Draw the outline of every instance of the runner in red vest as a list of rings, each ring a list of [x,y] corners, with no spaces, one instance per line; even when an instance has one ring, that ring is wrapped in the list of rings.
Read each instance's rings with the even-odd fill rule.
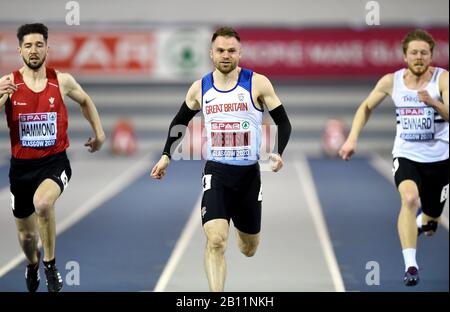
[[[41,23],[20,25],[17,34],[19,45],[19,52],[24,62],[24,66],[18,70],[5,76],[0,79],[0,109],[4,106],[10,131],[11,149],[10,185],[12,210],[16,219],[19,241],[28,262],[25,275],[27,287],[30,292],[35,292],[39,285],[39,263],[41,256],[38,246],[39,233],[43,247],[43,261],[46,277],[48,292],[58,292],[64,284],[55,264],[55,221],[54,204],[66,187],[71,177],[71,166],[66,154],[69,143],[67,134],[68,118],[63,99],[65,94],[80,104],[83,114],[92,126],[95,136],[85,143],[91,153],[100,149],[105,139],[105,135],[94,103],[70,74],[58,72],[45,66],[48,49],[47,41],[49,29]]]

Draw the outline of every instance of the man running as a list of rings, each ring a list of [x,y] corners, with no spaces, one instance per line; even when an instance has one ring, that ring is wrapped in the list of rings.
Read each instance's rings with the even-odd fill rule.
[[[54,204],[67,186],[72,174],[70,164],[65,151],[69,146],[69,140],[67,135],[68,117],[66,108],[63,100],[66,95],[80,104],[84,116],[90,123],[95,135],[85,143],[91,153],[100,149],[105,139],[105,135],[94,103],[70,74],[58,72],[51,68],[45,66],[48,50],[47,40],[49,31],[45,25],[39,23],[20,25],[17,34],[19,45],[19,51],[24,63],[23,67],[0,79],[0,109],[4,106],[10,131],[11,149],[10,185],[12,210],[16,221],[20,245],[28,262],[25,275],[27,288],[31,292],[35,292],[40,284],[39,265],[41,254],[38,248],[39,235],[43,246],[43,261],[48,292],[58,292],[64,284],[55,264],[55,243],[56,237]]]
[[[238,66],[241,49],[239,33],[229,27],[224,27],[217,30],[212,36],[210,56],[215,66],[215,70],[192,84],[178,113],[172,121],[162,157],[152,170],[151,176],[156,179],[161,179],[166,173],[175,144],[183,136],[174,127],[178,125],[186,126],[198,111],[202,110],[207,134],[207,159],[202,180],[203,194],[201,209],[202,222],[207,241],[204,262],[210,291],[224,291],[226,268],[224,255],[229,233],[230,218],[236,227],[239,247],[243,254],[250,257],[255,254],[260,238],[262,196],[259,163],[263,107],[266,107],[278,127],[277,153],[271,154],[272,170],[277,173],[283,166],[282,154],[288,142],[291,131],[291,126],[285,110],[276,94],[270,81],[264,76]],[[170,136],[173,131],[179,136]]]
[[[380,79],[373,90],[360,106],[355,115],[350,134],[340,150],[340,156],[345,160],[349,160],[356,149],[358,136],[369,118],[372,112],[388,95],[392,97],[396,108],[397,122],[397,131],[393,149],[393,169],[395,182],[401,197],[401,208],[398,220],[398,231],[405,264],[404,285],[413,286],[419,282],[418,267],[416,260],[416,250],[418,231],[430,236],[436,231],[438,220],[442,213],[445,203],[448,199],[449,171],[449,72],[443,69],[431,66],[433,51],[435,43],[430,34],[422,30],[416,30],[407,34],[402,43],[404,56],[407,68],[386,75]],[[419,230],[416,224],[416,214],[421,203],[423,212]]]

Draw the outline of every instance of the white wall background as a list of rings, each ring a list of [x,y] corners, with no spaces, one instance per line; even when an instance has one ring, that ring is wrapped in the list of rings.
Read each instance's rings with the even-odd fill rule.
[[[220,25],[224,24],[233,25],[245,25],[318,26],[340,25],[345,26],[365,26],[366,7],[367,0],[225,0],[221,1],[211,0],[78,0],[81,10],[81,23],[100,23],[107,22],[132,23],[162,23],[167,24],[178,23],[194,23]],[[428,24],[449,24],[449,0],[378,0],[380,7],[381,25]],[[65,23],[66,9],[67,0],[0,0],[0,25],[6,29],[9,25],[24,22],[40,21],[50,23]]]

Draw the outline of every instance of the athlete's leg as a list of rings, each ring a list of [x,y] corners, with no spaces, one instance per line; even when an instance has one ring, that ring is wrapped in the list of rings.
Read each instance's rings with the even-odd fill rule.
[[[40,252],[39,254],[38,245],[39,235],[37,229],[37,222],[35,213],[33,213],[29,216],[24,218],[16,218],[16,223],[20,245],[28,261],[28,265],[26,267],[25,276],[27,288],[29,292],[35,292],[38,288],[40,283],[39,270]]]
[[[398,219],[398,231],[402,249],[411,248],[416,248],[417,242],[417,237],[416,214],[420,204],[419,199],[419,192],[417,186],[415,182],[411,180],[405,180],[401,182],[398,188],[400,194],[401,200],[401,207]]]
[[[37,229],[37,225],[36,216],[34,213],[29,216],[25,218],[15,218],[18,235],[19,242],[22,249],[27,259],[30,264],[35,264],[39,262],[38,255],[38,245],[39,235]]]
[[[437,225],[439,222],[440,217],[434,217],[430,216],[423,212],[421,214],[421,221],[423,232],[426,236],[431,236],[436,232],[437,226]]]
[[[400,193],[402,205],[398,219],[398,230],[405,266],[405,273],[403,280],[405,286],[414,286],[419,282],[418,269],[418,265],[416,259],[417,234],[418,232],[416,224],[416,213],[420,204],[418,187],[414,181],[408,179],[400,182],[398,189]]]
[[[421,199],[419,190],[423,188],[422,177],[420,173],[420,165],[410,160],[403,158],[395,158],[393,162],[394,177],[401,199],[401,206],[398,221],[398,231],[405,267],[405,273],[403,277],[404,286],[414,286],[419,282],[418,267],[416,259],[416,251],[418,230],[416,222],[416,215],[420,205]]]
[[[259,233],[255,234],[248,234],[236,229],[237,236],[238,240],[238,245],[240,250],[244,255],[248,257],[252,257],[256,252],[260,239],[260,235]]]
[[[262,205],[262,190],[260,173],[258,167],[253,173],[253,177],[250,183],[245,188],[245,192],[240,194],[241,201],[235,209],[232,217],[234,225],[235,226],[239,249],[245,256],[250,257],[254,256],[260,241],[260,237]]]
[[[224,286],[226,274],[226,266],[224,253],[226,249],[229,231],[229,222],[225,219],[214,219],[204,223],[204,230],[207,240],[204,261],[205,268],[210,290],[216,292],[224,290]]]
[[[55,259],[55,243],[56,235],[55,216],[54,205],[61,193],[61,188],[57,183],[50,179],[45,179],[39,186],[34,194],[33,201],[37,217],[39,231],[44,251],[44,261],[49,261]]]
[[[419,222],[421,232],[428,236],[432,236],[436,231],[440,217],[448,200],[449,178],[449,174],[448,161],[445,161],[427,165],[430,167],[424,168],[425,173],[424,184],[420,192],[420,196],[422,204],[422,213],[418,216],[420,223]]]

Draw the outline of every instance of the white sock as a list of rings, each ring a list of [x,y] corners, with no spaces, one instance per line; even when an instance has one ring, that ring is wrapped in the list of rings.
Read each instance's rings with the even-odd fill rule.
[[[421,214],[417,215],[416,220],[417,227],[420,228],[422,227],[422,219],[423,213],[419,213]]]
[[[416,249],[412,248],[407,248],[402,250],[403,255],[405,264],[405,272],[407,271],[409,267],[413,266],[417,268],[418,270],[418,265],[416,261]]]

